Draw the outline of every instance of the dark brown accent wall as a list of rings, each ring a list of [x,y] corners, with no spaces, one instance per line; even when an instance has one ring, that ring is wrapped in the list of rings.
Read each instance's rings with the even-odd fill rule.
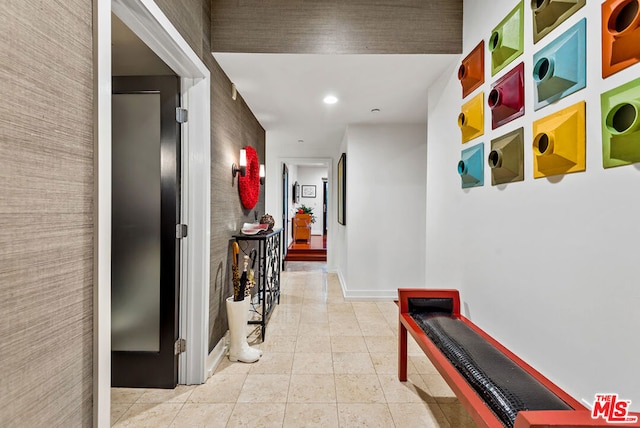
[[[70,0],[63,2],[9,2],[0,9],[0,100],[0,258],[0,415],[0,427],[84,427],[92,425],[93,305],[93,109],[92,4],[83,0]]]
[[[239,150],[247,145],[256,148],[260,162],[265,163],[265,132],[239,94],[235,102],[231,97],[231,82],[212,56],[205,62],[212,73],[212,115],[211,128],[212,138],[211,155],[212,159],[211,170],[212,187],[211,200],[211,268],[209,346],[211,350],[223,336],[228,328],[226,318],[226,310],[224,306],[224,299],[232,295],[231,274],[230,268],[232,261],[230,252],[231,236],[239,231],[244,222],[253,222],[257,211],[259,219],[264,213],[264,189],[262,185],[258,205],[252,210],[247,210],[242,207],[237,186],[238,179],[232,177],[231,164],[238,161]]]
[[[211,46],[213,52],[280,53],[352,54],[449,54],[460,53],[462,48],[462,0],[267,0],[212,0],[212,39]]]

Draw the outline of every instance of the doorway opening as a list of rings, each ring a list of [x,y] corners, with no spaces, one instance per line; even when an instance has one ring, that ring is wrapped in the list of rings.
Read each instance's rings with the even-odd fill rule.
[[[286,240],[287,248],[285,262],[297,262],[301,261],[314,262],[327,262],[328,211],[330,164],[325,161],[311,160],[298,160],[286,163],[288,187],[283,180],[283,190],[286,185],[288,190],[283,192],[283,223],[288,231]]]
[[[188,122],[180,125],[181,133],[182,205],[179,212],[183,222],[188,225],[188,238],[179,242],[180,274],[179,336],[186,339],[186,351],[178,356],[178,383],[185,384],[203,383],[206,378],[208,306],[210,219],[210,72],[154,2],[142,0],[94,0],[95,80],[95,91],[96,215],[94,294],[95,329],[94,337],[94,427],[110,427],[111,349],[111,314],[112,186],[112,42],[112,17],[116,16],[178,77],[180,104],[190,112]]]

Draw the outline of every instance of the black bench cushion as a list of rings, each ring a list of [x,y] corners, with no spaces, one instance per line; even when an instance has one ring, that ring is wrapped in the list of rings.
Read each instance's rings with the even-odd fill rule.
[[[425,333],[487,404],[506,427],[513,427],[518,412],[524,410],[572,410],[569,406],[541,383],[496,348],[462,321],[449,315],[438,314],[412,313],[411,315]]]

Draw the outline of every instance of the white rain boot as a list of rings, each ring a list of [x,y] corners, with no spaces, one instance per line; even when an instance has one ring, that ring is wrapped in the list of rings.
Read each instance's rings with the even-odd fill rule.
[[[239,361],[247,363],[252,363],[258,360],[262,354],[261,350],[253,348],[249,346],[246,337],[246,329],[249,311],[250,299],[246,298],[241,301],[233,301],[233,297],[226,298],[226,304],[230,337],[229,358],[232,361]]]

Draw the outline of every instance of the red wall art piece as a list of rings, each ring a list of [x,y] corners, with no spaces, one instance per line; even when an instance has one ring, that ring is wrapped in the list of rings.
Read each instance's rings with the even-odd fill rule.
[[[462,87],[463,99],[484,83],[484,41],[481,41],[469,54],[462,62],[458,70],[458,79],[460,80]]]
[[[244,177],[240,175],[238,184],[241,201],[244,208],[249,209],[253,209],[256,205],[259,199],[260,191],[260,180],[259,173],[260,165],[256,150],[252,147],[248,146],[244,148],[246,151],[247,165],[246,174]]]
[[[607,0],[602,5],[602,76],[607,77],[640,61],[640,0]]]
[[[489,93],[487,100],[491,110],[492,124],[492,130],[519,117],[523,116],[525,112],[524,103],[524,63],[521,63],[492,85],[492,89]]]

